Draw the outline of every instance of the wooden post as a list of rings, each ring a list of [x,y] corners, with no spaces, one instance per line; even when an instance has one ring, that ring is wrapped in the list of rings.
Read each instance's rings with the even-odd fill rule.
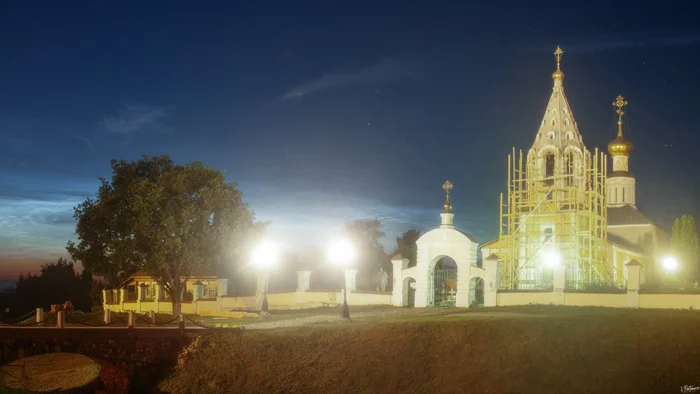
[[[186,330],[185,329],[185,325],[184,314],[181,313],[179,316],[179,329],[182,331]]]
[[[105,324],[110,324],[111,322],[111,310],[109,309],[105,309],[104,312],[104,317],[103,319]]]
[[[135,311],[129,311],[128,314],[128,323],[127,328],[132,329],[134,328],[135,324]]]
[[[65,320],[64,311],[57,311],[57,328],[59,328],[60,329],[65,327]]]
[[[156,326],[155,321],[155,311],[151,310],[150,312],[149,310],[149,317],[151,322],[150,325],[151,327],[155,327]]]

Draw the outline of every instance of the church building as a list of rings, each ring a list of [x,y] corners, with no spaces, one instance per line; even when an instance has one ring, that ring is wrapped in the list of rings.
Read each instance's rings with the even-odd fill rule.
[[[564,73],[561,68],[562,50],[558,46],[555,52],[556,69],[552,75],[552,92],[532,145],[526,152],[514,149],[508,157],[507,190],[500,197],[500,220],[499,237],[479,246],[472,236],[454,229],[449,198],[445,203],[441,226],[418,239],[418,260],[415,267],[407,267],[407,260],[400,255],[394,256],[394,305],[430,306],[449,305],[466,306],[495,296],[495,290],[551,290],[553,285],[553,271],[555,267],[566,267],[565,289],[624,288],[627,278],[626,264],[634,260],[642,265],[642,281],[654,275],[669,241],[669,234],[639,211],[636,204],[636,178],[630,171],[629,161],[634,145],[623,136],[625,110],[628,102],[619,95],[612,104],[617,117],[617,137],[608,144],[608,151],[612,159],[612,171],[608,171],[609,159],[603,151],[587,149],[564,90]],[[480,249],[483,263],[478,264],[477,253]],[[452,267],[444,269],[444,261],[452,262]],[[447,193],[452,186],[448,182],[444,187]],[[495,305],[494,299],[486,304]]]
[[[623,286],[627,277],[624,264],[634,259],[643,265],[645,275],[652,275],[669,236],[636,208],[635,177],[629,172],[629,159],[633,149],[632,143],[623,137],[623,117],[627,102],[621,95],[612,103],[618,117],[617,136],[607,147],[612,159],[612,171],[608,171],[608,157],[596,148],[592,151],[586,147],[564,90],[564,74],[561,68],[562,49],[557,47],[555,53],[557,69],[552,75],[553,83],[552,93],[533,144],[524,157],[522,151],[512,153],[508,159],[507,192],[501,195],[500,230],[498,238],[481,246],[483,257],[494,255],[500,259],[499,289],[545,289],[551,287],[552,266],[562,264],[567,267],[567,288],[578,289],[604,284]]]

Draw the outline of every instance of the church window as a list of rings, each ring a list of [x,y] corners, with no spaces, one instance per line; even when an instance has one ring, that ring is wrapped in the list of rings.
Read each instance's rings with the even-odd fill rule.
[[[555,136],[555,133],[552,131],[551,131],[547,134],[547,138],[550,140],[553,140]]]
[[[563,108],[562,111],[566,116],[568,113],[568,112],[567,108]]]
[[[552,118],[551,123],[552,126],[556,125],[556,119],[554,118]]]
[[[615,197],[613,202],[617,202],[618,200],[618,190],[619,189],[615,188],[615,195],[614,195]]]
[[[622,188],[622,202],[625,202],[625,188]]]
[[[550,153],[545,156],[545,171],[546,183],[549,185],[553,184],[553,180],[554,174],[555,162],[555,158],[553,154]]]
[[[566,118],[564,120],[564,125],[567,126],[569,125],[569,120],[570,119]]]
[[[573,140],[573,133],[570,131],[569,130],[566,134],[567,141],[568,140]]]
[[[553,235],[553,228],[549,227],[544,229],[544,243],[548,242],[552,237]]]
[[[574,184],[574,167],[575,163],[574,160],[574,156],[572,152],[568,152],[566,156],[566,182],[567,186],[570,186]]]

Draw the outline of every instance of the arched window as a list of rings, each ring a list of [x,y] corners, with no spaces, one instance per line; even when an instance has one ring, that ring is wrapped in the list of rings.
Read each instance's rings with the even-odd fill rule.
[[[617,203],[616,202],[618,201],[618,190],[619,189],[615,188],[615,197],[613,202]]]
[[[574,184],[574,175],[575,163],[574,156],[573,152],[569,151],[566,156],[566,162],[565,160],[566,170],[565,169],[566,177],[566,182],[567,186],[570,186]]]
[[[547,139],[552,140],[554,139],[555,135],[554,131],[551,131],[547,133]]]
[[[564,120],[564,125],[567,126],[569,125],[569,120],[570,119],[566,118]]]
[[[625,188],[622,188],[622,202],[625,202]]]
[[[545,172],[546,184],[548,185],[552,185],[553,183],[554,172],[555,166],[555,158],[554,154],[550,153],[549,153],[545,155]]]
[[[549,227],[544,229],[544,243],[548,242],[552,237],[553,235],[553,228]]]
[[[551,119],[551,124],[552,126],[556,125],[556,119],[554,118]]]
[[[570,131],[569,130],[566,134],[567,141],[568,140],[573,140],[573,133]]]

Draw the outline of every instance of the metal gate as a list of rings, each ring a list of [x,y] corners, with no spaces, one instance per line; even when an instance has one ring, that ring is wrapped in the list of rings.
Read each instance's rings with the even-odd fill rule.
[[[429,295],[428,306],[443,307],[454,307],[456,304],[457,280],[457,269],[443,269],[435,268],[431,273]]]
[[[415,280],[411,278],[408,282],[407,290],[408,292],[407,306],[409,307],[413,307],[415,306],[415,302],[416,282]]]

